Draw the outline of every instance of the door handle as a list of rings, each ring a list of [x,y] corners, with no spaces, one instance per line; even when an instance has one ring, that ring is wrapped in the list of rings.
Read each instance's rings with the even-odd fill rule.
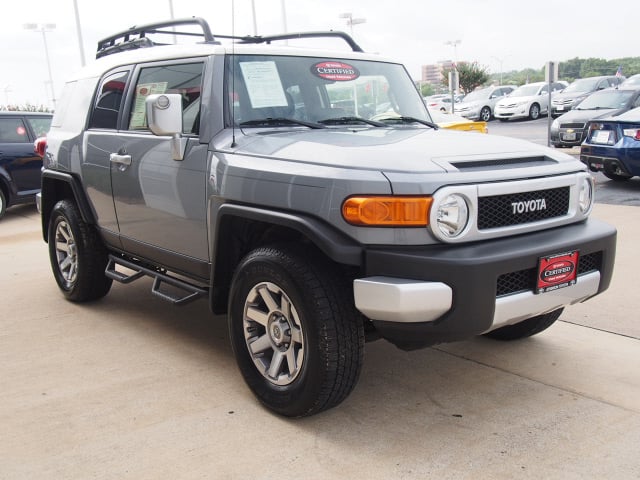
[[[110,156],[110,162],[120,164],[126,166],[130,166],[132,162],[132,160],[131,155],[124,155],[116,153],[111,153]]]

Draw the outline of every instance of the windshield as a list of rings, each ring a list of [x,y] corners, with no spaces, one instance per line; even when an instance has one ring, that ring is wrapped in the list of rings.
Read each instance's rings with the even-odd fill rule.
[[[620,85],[623,87],[631,87],[640,86],[640,75],[633,75],[626,80]]]
[[[284,119],[313,123],[341,120],[341,124],[350,123],[366,124],[361,120],[374,120],[392,117],[405,117],[425,121],[431,120],[423,101],[410,77],[402,65],[397,64],[360,60],[312,57],[263,55],[236,55],[227,59],[226,72],[226,86],[229,102],[226,115],[228,125],[234,123],[241,126],[265,126],[259,120]],[[269,124],[278,126],[276,121]]]
[[[594,93],[581,102],[576,108],[578,110],[603,109],[618,109],[625,106],[633,94],[632,91],[608,90]]]
[[[492,89],[490,88],[484,88],[486,89],[477,90],[472,92],[468,94],[464,97],[463,102],[470,102],[478,100],[480,100],[488,98],[490,93]]]
[[[523,85],[512,92],[508,97],[520,97],[533,96],[537,94],[540,89],[540,85]]]
[[[576,80],[564,89],[563,93],[570,93],[589,92],[595,90],[599,79],[587,78],[583,79]]]

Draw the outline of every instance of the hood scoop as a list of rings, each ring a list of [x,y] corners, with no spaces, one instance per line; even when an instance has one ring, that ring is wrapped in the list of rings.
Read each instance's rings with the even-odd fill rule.
[[[482,160],[458,161],[450,162],[451,165],[461,171],[478,171],[486,169],[490,169],[494,170],[503,168],[504,169],[516,168],[520,167],[525,168],[541,166],[546,166],[555,165],[559,162],[545,156],[533,156],[531,157],[509,158]]]

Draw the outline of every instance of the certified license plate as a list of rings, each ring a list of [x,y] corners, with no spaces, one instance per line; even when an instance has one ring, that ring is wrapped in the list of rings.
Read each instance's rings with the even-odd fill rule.
[[[603,144],[607,144],[609,143],[611,131],[607,130],[599,130],[593,134],[592,138],[592,142],[595,143]]]
[[[560,105],[556,106],[556,108],[558,111],[562,111],[564,110],[564,106],[563,105]]]
[[[543,293],[574,285],[577,280],[577,272],[579,255],[579,251],[572,251],[539,258],[536,293]]]
[[[571,141],[576,140],[576,133],[565,133],[563,134],[562,135],[562,139],[566,141]]]

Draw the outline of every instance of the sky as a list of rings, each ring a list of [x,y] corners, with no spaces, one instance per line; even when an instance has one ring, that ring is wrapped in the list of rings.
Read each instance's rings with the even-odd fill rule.
[[[208,21],[214,34],[265,35],[285,32],[340,30],[350,33],[365,50],[403,63],[414,80],[420,80],[421,66],[445,60],[477,62],[491,73],[543,67],[546,62],[591,57],[610,59],[639,56],[635,1],[623,0],[607,4],[594,0],[537,0],[397,0],[393,2],[369,0],[142,0],[111,0],[101,3],[90,0],[24,0],[10,3],[5,0],[2,6],[3,27],[0,31],[0,105],[42,105],[52,108],[68,75],[82,66],[81,45],[76,24],[76,11],[80,21],[85,63],[93,62],[97,41],[132,26],[171,19],[171,10],[174,18],[200,16]],[[344,13],[365,22],[348,26]],[[26,23],[37,24],[39,31],[24,29]],[[44,24],[55,24],[55,28],[42,34]]]

